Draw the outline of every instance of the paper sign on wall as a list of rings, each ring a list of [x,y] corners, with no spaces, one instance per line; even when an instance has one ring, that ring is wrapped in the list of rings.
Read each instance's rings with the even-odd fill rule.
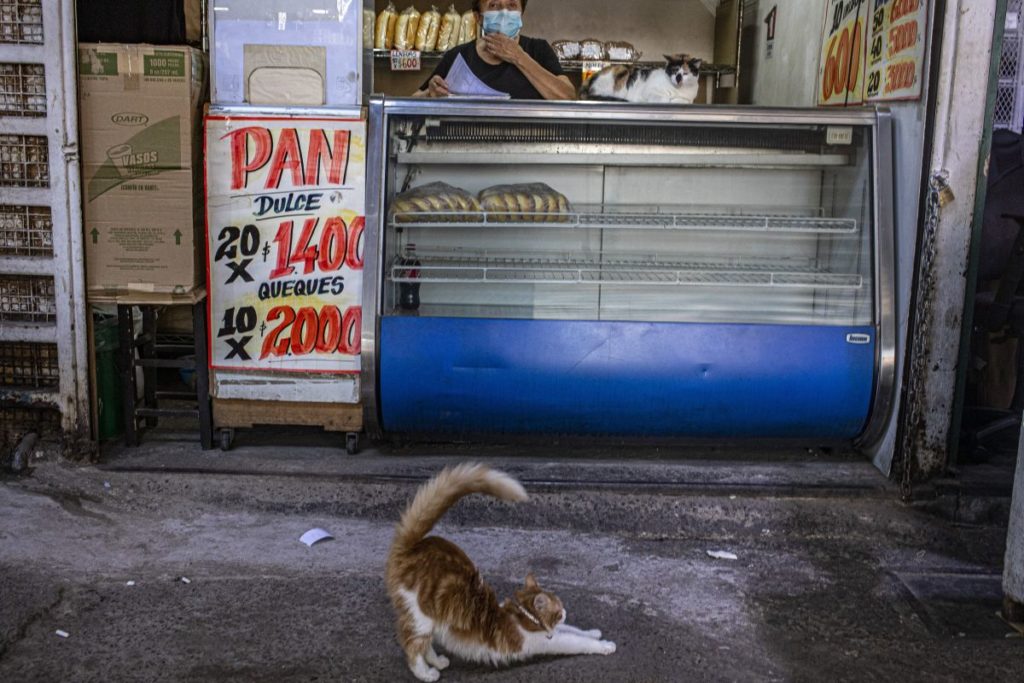
[[[928,0],[872,0],[866,93],[868,101],[905,100],[920,98],[922,90],[922,79],[928,20]]]
[[[819,63],[817,95],[818,104],[824,106],[852,106],[864,103],[865,59],[867,20],[870,0],[827,0],[822,33],[821,53]]]
[[[240,119],[211,115],[206,121],[207,206],[211,366],[222,369],[332,373],[358,373],[360,368],[361,312],[365,188],[365,125],[364,121],[323,118],[256,117]]]

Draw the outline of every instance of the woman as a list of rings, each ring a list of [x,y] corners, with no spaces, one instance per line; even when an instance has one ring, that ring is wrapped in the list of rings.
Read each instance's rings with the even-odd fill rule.
[[[514,99],[543,99],[556,100],[575,99],[575,88],[563,72],[554,51],[546,41],[520,35],[522,16],[528,0],[474,0],[473,10],[482,29],[480,38],[449,50],[443,57],[431,76],[414,95],[418,97],[447,97],[450,93],[445,78],[458,56],[462,56],[471,71],[483,82],[495,90],[508,94]]]

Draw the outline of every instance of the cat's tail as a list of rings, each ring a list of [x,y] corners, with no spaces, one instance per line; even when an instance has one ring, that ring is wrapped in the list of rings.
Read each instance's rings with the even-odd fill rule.
[[[404,553],[426,536],[445,512],[464,496],[474,493],[482,493],[510,501],[525,501],[528,497],[522,486],[509,475],[481,464],[467,463],[444,470],[422,486],[403,514],[397,526],[391,550],[391,557]]]

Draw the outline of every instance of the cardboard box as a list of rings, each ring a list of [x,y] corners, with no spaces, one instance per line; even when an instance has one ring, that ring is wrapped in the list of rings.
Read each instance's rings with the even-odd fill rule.
[[[212,102],[219,105],[358,106],[362,96],[362,3],[344,4],[329,0],[220,0],[210,4],[210,24],[212,28]]]
[[[201,122],[208,81],[204,54],[189,47],[112,44],[81,44],[79,48],[79,85],[87,288],[92,293],[130,292],[185,293],[204,282],[205,244],[203,229]]]

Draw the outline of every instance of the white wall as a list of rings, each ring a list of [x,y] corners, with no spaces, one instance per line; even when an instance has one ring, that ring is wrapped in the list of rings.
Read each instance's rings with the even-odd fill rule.
[[[663,54],[685,53],[708,60],[713,57],[714,27],[714,16],[700,0],[531,0],[524,15],[524,34],[549,40],[594,38],[604,41],[616,40],[629,42],[642,51],[644,61],[661,61]]]
[[[807,107],[816,105],[816,83],[825,3],[821,0],[747,0],[744,7],[743,58],[744,70],[740,77],[742,91],[748,99],[740,100],[751,104],[767,106],[792,106]],[[767,58],[765,17],[777,5],[776,31],[772,57]]]

